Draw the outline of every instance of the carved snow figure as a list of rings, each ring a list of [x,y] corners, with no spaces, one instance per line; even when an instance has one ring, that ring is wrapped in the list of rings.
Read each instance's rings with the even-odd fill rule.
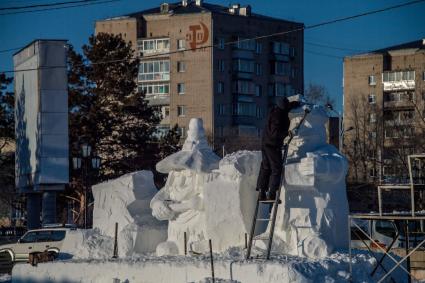
[[[208,239],[206,233],[206,219],[203,200],[204,194],[204,185],[211,176],[211,171],[218,168],[220,158],[211,150],[207,143],[206,138],[201,119],[191,119],[186,140],[182,148],[182,150],[167,157],[158,163],[156,167],[159,172],[169,174],[165,185],[153,198],[150,205],[152,209],[152,215],[160,220],[169,220],[168,233],[168,237],[167,241],[159,244],[156,249],[157,255],[176,254],[184,254],[184,233],[186,232],[188,250],[194,252],[204,252],[208,245]]]
[[[315,106],[307,116],[304,122],[294,137],[289,147],[287,162],[285,169],[285,181],[280,198],[282,202],[278,209],[273,244],[273,251],[294,255],[316,258],[324,257],[330,254],[334,249],[347,248],[348,244],[346,235],[347,231],[348,203],[346,195],[345,177],[347,172],[348,166],[346,158],[333,146],[326,143],[326,134],[325,123],[328,118],[326,111],[321,107]],[[291,124],[290,130],[295,128],[302,118],[304,111],[301,107],[290,112]],[[256,247],[264,249],[268,243],[261,240],[256,242]]]

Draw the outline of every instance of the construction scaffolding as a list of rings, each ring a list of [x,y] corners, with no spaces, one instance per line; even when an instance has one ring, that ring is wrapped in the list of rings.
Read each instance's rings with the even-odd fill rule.
[[[388,277],[393,282],[397,282],[390,276],[398,267],[407,274],[407,282],[411,282],[412,278],[418,280],[411,271],[410,259],[412,255],[420,250],[425,244],[425,234],[423,225],[425,218],[425,211],[416,211],[415,192],[416,189],[424,190],[424,184],[416,182],[417,176],[413,175],[414,162],[425,158],[425,154],[408,155],[409,184],[390,184],[381,185],[377,186],[379,213],[357,214],[350,214],[348,218],[349,255],[350,257],[349,271],[352,279],[353,270],[352,261],[352,232],[363,244],[367,250],[376,260],[376,265],[371,274],[372,278],[380,267],[384,273],[377,282],[384,282]],[[372,233],[369,233],[352,220],[368,220],[373,227],[373,221],[389,221],[393,223],[397,223],[404,235],[404,255],[400,259],[392,255],[393,247],[400,237],[400,231],[394,234],[391,243],[386,246],[374,239]],[[410,211],[394,213],[383,213],[382,192],[390,190],[410,190]],[[421,223],[421,234],[418,241],[418,231],[414,232],[410,231],[410,223]],[[394,266],[388,269],[382,264],[387,257],[394,262]],[[376,250],[374,251],[372,247],[378,248],[378,252],[384,253],[379,257]],[[364,239],[370,240],[369,245]],[[413,235],[414,237],[413,242],[411,236]],[[356,230],[352,231],[353,226]],[[406,262],[406,266],[402,265]]]

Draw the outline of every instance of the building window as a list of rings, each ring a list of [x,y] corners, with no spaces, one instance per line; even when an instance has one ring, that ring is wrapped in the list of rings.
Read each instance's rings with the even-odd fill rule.
[[[170,42],[168,38],[164,38],[162,39],[150,39],[138,40],[137,43],[137,48],[141,55],[151,54],[154,53],[158,53],[169,52],[170,46]]]
[[[224,72],[225,70],[225,61],[223,59],[219,59],[221,60],[218,60],[218,68],[220,72]]]
[[[235,71],[242,72],[246,72],[250,73],[254,72],[254,62],[250,60],[242,59],[235,59],[237,60],[233,60],[233,70]]]
[[[253,50],[255,50],[256,47],[255,40],[238,37],[236,46],[237,46],[238,49]]]
[[[375,123],[376,121],[376,113],[370,113],[369,116],[369,122],[371,123]]]
[[[290,47],[290,57],[295,57],[295,48],[294,47]]]
[[[186,110],[184,105],[181,105],[177,106],[177,116],[180,117],[184,117],[186,114]]]
[[[222,82],[218,82],[217,87],[217,93],[221,94],[224,93],[224,83]]]
[[[255,88],[255,95],[257,96],[261,96],[262,94],[262,86],[260,85],[256,85]]]
[[[263,73],[262,69],[262,65],[258,63],[256,63],[255,66],[255,71],[257,76],[261,76]]]
[[[369,85],[376,85],[376,79],[374,75],[370,75],[369,78]]]
[[[277,75],[290,75],[290,64],[285,62],[280,61],[276,61],[274,64],[274,66],[273,73]]]
[[[382,79],[384,83],[387,82],[407,81],[414,81],[415,77],[415,71],[395,71],[391,72],[384,72],[382,75]]]
[[[369,172],[370,177],[376,177],[376,169],[375,168],[371,168],[370,167]]]
[[[180,136],[181,140],[182,139],[186,137],[186,128],[184,127],[178,127],[178,132]]]
[[[150,81],[158,81],[169,80],[170,78],[170,62],[167,60],[159,60],[157,61],[149,61],[141,62],[139,66],[139,70],[138,77],[139,82]]]
[[[218,115],[221,116],[228,114],[226,112],[226,105],[224,104],[219,104],[218,107]]]
[[[256,111],[256,118],[260,119],[264,118],[264,113],[263,108],[262,108],[259,106],[257,106]]]
[[[184,94],[185,92],[185,84],[183,83],[178,83],[177,86],[177,91],[179,95]]]
[[[255,103],[237,102],[239,103],[235,103],[233,109],[233,114],[237,116],[246,116],[255,117],[256,115],[256,105]]]
[[[161,109],[161,110],[163,117],[164,118],[165,118],[169,117],[170,113],[170,107],[168,106],[163,106]]]
[[[277,54],[288,55],[289,55],[289,44],[284,42],[273,42],[273,53]]]
[[[138,86],[138,90],[146,95],[146,98],[149,98],[153,96],[162,95],[168,95],[169,93],[169,83],[164,83],[160,84],[156,83],[158,84],[152,84],[140,85]]]
[[[373,94],[369,94],[368,99],[369,104],[376,104],[376,96]]]
[[[253,94],[255,90],[254,91],[254,86],[252,82],[250,81],[243,80],[239,80],[235,82],[235,92],[241,94]]]
[[[262,53],[262,43],[258,42],[256,42],[255,52],[258,54]]]
[[[369,134],[369,139],[375,139],[376,137],[376,132],[374,131],[370,132],[369,133],[368,136]]]
[[[225,39],[223,38],[219,38],[218,41],[218,48],[220,49],[224,49],[225,47]]]
[[[177,42],[177,49],[180,50],[185,49],[186,43],[187,42],[183,39],[178,39]]]
[[[181,61],[178,61],[177,64],[177,71],[180,72],[184,72],[186,71],[186,67],[185,62]]]

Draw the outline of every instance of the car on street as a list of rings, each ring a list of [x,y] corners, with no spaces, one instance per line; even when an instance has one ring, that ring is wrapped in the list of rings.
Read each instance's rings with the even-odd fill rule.
[[[30,253],[45,252],[49,252],[56,257],[60,251],[67,232],[71,229],[67,228],[42,228],[40,229],[30,230],[25,233],[16,243],[1,245],[0,248],[0,253],[7,253],[10,257],[13,262],[28,261]]]

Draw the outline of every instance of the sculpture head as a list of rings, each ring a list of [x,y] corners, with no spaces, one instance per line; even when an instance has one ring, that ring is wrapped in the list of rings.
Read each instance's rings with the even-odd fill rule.
[[[295,152],[298,157],[303,157],[308,152],[314,151],[316,149],[325,145],[326,145],[326,132],[325,123],[327,122],[328,118],[327,112],[325,110],[322,106],[315,105],[307,115],[304,121],[296,133],[290,145],[290,151]],[[303,108],[301,107],[291,111],[289,114],[291,120],[290,129],[292,130],[296,128],[299,123],[300,123],[305,112]]]

